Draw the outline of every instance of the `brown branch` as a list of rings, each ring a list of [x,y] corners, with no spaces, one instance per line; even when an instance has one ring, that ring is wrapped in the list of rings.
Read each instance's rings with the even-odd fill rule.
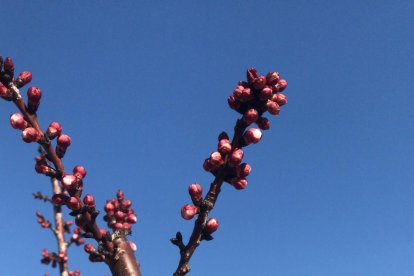
[[[128,243],[118,241],[104,237],[95,221],[98,212],[89,211],[84,205],[81,199],[82,187],[78,187],[75,189],[68,189],[69,194],[77,199],[80,205],[80,210],[87,210],[81,213],[72,212],[81,222],[84,230],[90,233],[97,242],[104,247],[104,251],[109,252],[105,261],[112,271],[118,272],[120,268],[129,268],[121,273],[115,275],[133,276],[140,275],[139,267],[134,254]],[[53,147],[49,138],[42,130],[38,122],[36,112],[31,112],[27,106],[26,106],[19,90],[24,84],[18,79],[14,79],[12,74],[6,78],[3,74],[2,68],[0,68],[0,81],[8,87],[7,95],[1,97],[7,100],[12,100],[23,115],[29,126],[33,127],[37,131],[40,136],[40,140],[38,142],[41,146],[46,154],[46,158],[54,165],[55,173],[53,173],[52,182],[54,190],[54,194],[62,193],[62,189],[58,181],[62,181],[62,178],[65,174],[65,170],[61,159]],[[61,206],[54,206],[57,238],[60,251],[67,251],[67,244],[64,239],[63,234],[64,233]],[[62,275],[67,275],[67,266],[63,265],[61,268]]]
[[[215,172],[215,178],[211,185],[209,190],[201,204],[199,213],[194,225],[194,227],[188,243],[184,247],[181,234],[177,233],[176,239],[171,239],[171,242],[179,247],[180,251],[180,260],[174,276],[182,276],[188,273],[190,270],[189,262],[196,249],[205,237],[204,231],[209,213],[214,207],[220,193],[222,184],[226,178],[228,169],[228,154],[224,161],[224,165]],[[242,119],[238,120],[234,129],[234,136],[232,142],[232,147],[233,149],[241,147],[243,142],[242,140],[242,136],[247,126]]]

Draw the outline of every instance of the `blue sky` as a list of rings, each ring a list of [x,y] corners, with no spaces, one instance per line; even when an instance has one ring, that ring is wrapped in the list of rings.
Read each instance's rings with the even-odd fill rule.
[[[68,169],[78,164],[86,166],[85,192],[94,194],[100,207],[121,187],[133,202],[139,219],[131,239],[138,244],[137,255],[144,275],[171,275],[178,264],[178,249],[168,242],[178,229],[188,238],[193,223],[180,219],[179,211],[182,205],[190,202],[186,189],[191,182],[199,182],[207,189],[212,177],[201,169],[202,161],[216,148],[216,137],[223,130],[231,132],[238,115],[227,107],[227,99],[238,80],[244,79],[246,68],[255,67],[264,74],[274,69],[290,82],[286,91],[289,101],[278,117],[271,117],[272,126],[260,143],[246,149],[245,160],[253,166],[247,190],[237,191],[229,186],[224,187],[213,214],[221,223],[213,241],[201,244],[191,262],[194,275],[371,276],[412,276],[414,271],[414,179],[411,167],[414,161],[414,123],[412,73],[414,69],[414,3],[410,1],[350,1],[170,1],[11,1],[2,4],[0,55],[13,57],[18,71],[29,70],[34,74],[32,84],[40,87],[44,94],[38,116],[43,127],[53,120],[59,120],[74,142],[63,162]],[[9,127],[8,118],[16,109],[4,100],[0,105],[0,183],[3,188],[1,233],[3,238],[0,254],[0,275],[42,275],[46,270],[57,276],[55,270],[40,264],[41,250],[56,248],[52,235],[36,225],[34,211],[39,210],[50,216],[50,206],[32,199],[31,192],[50,192],[47,178],[37,175],[33,170],[36,147],[22,142],[18,132]],[[110,275],[104,264],[90,264],[82,248],[70,248],[69,267],[81,269],[82,275]]]

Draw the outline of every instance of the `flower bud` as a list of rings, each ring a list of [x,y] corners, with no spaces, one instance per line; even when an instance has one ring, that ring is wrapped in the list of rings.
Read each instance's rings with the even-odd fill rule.
[[[240,164],[237,168],[237,175],[242,178],[244,178],[248,176],[250,174],[251,170],[251,166],[247,163],[244,163]]]
[[[67,189],[71,189],[75,188],[78,181],[78,179],[73,175],[72,175],[67,174],[62,177],[62,182],[63,186]]]
[[[57,154],[59,158],[63,158],[63,157],[65,154],[67,149],[71,143],[71,138],[67,135],[63,134],[58,137],[56,149],[56,154]]]
[[[210,157],[210,163],[214,166],[218,166],[216,167],[223,165],[224,163],[224,161],[220,153],[221,152],[213,152]]]
[[[124,194],[122,190],[118,190],[116,195],[118,200],[123,200],[124,198]]]
[[[270,123],[268,119],[264,117],[260,117],[257,122],[256,122],[259,128],[263,130],[268,130],[270,127]]]
[[[135,214],[129,214],[126,219],[128,223],[132,223],[133,224],[137,222],[137,218]]]
[[[284,94],[280,93],[275,93],[277,94],[273,94],[272,99],[272,100],[276,102],[281,106],[285,105],[287,102],[287,98]]]
[[[266,78],[263,76],[258,76],[257,78],[253,80],[252,85],[256,90],[260,90],[264,88],[266,84]]]
[[[236,178],[232,180],[231,183],[235,188],[239,190],[244,189],[245,189],[248,183],[246,179],[244,178]]]
[[[42,94],[41,90],[39,88],[35,87],[30,87],[27,92],[28,98],[28,108],[29,112],[34,113],[35,113],[39,105]]]
[[[28,123],[25,120],[22,114],[18,113],[15,113],[10,116],[10,122],[11,126],[15,129],[23,130],[27,127]]]
[[[38,131],[35,129],[31,127],[27,127],[29,128],[24,129],[22,133],[22,138],[24,142],[28,143],[35,142],[39,141],[41,137]]]
[[[271,86],[276,85],[280,78],[280,76],[278,72],[269,72],[266,76],[266,84]]]
[[[231,109],[238,110],[240,106],[240,104],[236,99],[234,96],[229,96],[227,100],[228,104]],[[6,90],[7,92],[7,89]]]
[[[272,97],[272,93],[273,93],[272,89],[268,87],[263,88],[260,92],[259,95],[260,100],[265,101],[271,98]]]
[[[121,209],[126,211],[127,210],[131,207],[132,203],[131,200],[125,199],[123,201],[122,199],[121,205]]]
[[[274,91],[278,92],[282,92],[287,86],[288,84],[286,80],[282,79],[280,80],[279,80],[277,84],[274,87]]]
[[[137,249],[137,247],[135,243],[131,241],[128,241],[130,248],[131,246],[132,251],[134,251],[134,253]]]
[[[268,100],[266,104],[266,107],[269,113],[273,115],[278,115],[280,112],[280,107],[276,102],[269,100]]]
[[[122,221],[124,219],[125,215],[122,211],[116,211],[115,213],[115,217],[117,221]]]
[[[210,234],[214,232],[218,229],[219,225],[218,220],[214,218],[210,218],[207,222],[205,227],[205,231],[209,234]]]
[[[4,71],[9,74],[13,75],[14,71],[14,64],[13,60],[9,57],[6,57],[6,58],[3,65],[4,67]]]
[[[88,194],[84,196],[83,202],[84,204],[90,207],[95,207],[95,201],[93,196],[89,194]]]
[[[252,92],[250,88],[245,88],[242,92],[242,94],[239,100],[243,102],[246,102],[252,99],[253,97],[253,96]]]
[[[75,197],[70,197],[70,198],[66,204],[68,208],[72,210],[76,210],[80,209],[81,206],[79,200]]]
[[[181,215],[184,219],[189,220],[190,220],[197,214],[198,208],[195,206],[189,204],[185,204],[181,209]]]
[[[113,227],[114,230],[120,230],[124,228],[122,223],[118,223],[120,222],[116,223],[115,224]]]
[[[109,201],[107,201],[104,207],[105,212],[107,212],[109,214],[113,214],[115,209],[115,206]]]
[[[90,253],[95,252],[96,250],[92,244],[88,243],[89,244],[85,244],[84,248],[85,252]]]
[[[62,128],[59,122],[51,122],[46,132],[47,136],[51,139],[53,139],[58,136],[60,136],[62,132]]]
[[[253,109],[249,109],[244,113],[243,118],[244,122],[248,125],[252,124],[254,122],[258,119],[258,114],[257,110]]]
[[[243,135],[244,140],[247,145],[254,143],[252,144],[254,144],[258,143],[261,139],[262,137],[262,133],[260,130],[260,129],[255,128],[251,128],[247,130]]]
[[[239,85],[234,89],[233,94],[234,98],[239,99],[240,99],[242,95],[242,91],[246,88],[240,85]]]
[[[246,76],[249,83],[251,84],[255,78],[256,79],[258,77],[257,70],[254,68],[249,68],[248,70],[247,68]]]
[[[63,194],[55,194],[54,196],[53,194],[52,200],[53,204],[57,205],[61,205],[66,204],[66,203],[69,198],[67,195]]]
[[[48,175],[52,173],[52,169],[46,164],[42,162],[36,162],[35,167],[35,171],[40,174],[43,174]]]
[[[204,170],[209,172],[210,171],[214,169],[214,167],[211,163],[209,158],[208,158],[204,160],[203,166]]]
[[[218,141],[223,140],[221,139],[225,139],[229,140],[229,138],[228,134],[224,131],[220,133],[218,137]]]
[[[223,139],[219,141],[218,146],[218,150],[221,154],[225,154],[229,153],[232,149],[232,147],[230,141],[227,139]]]
[[[131,226],[128,222],[124,222],[122,225],[122,228],[130,231],[131,230]]]
[[[242,149],[235,149],[232,153],[229,159],[229,163],[233,165],[237,165],[240,164],[243,158],[244,154]]]
[[[79,165],[78,165],[74,167],[73,172],[74,176],[78,177],[79,179],[83,179],[86,175],[87,173],[84,167]]]
[[[202,199],[202,186],[200,184],[196,183],[189,185],[188,190],[189,193],[193,201],[197,201],[196,202]]]
[[[32,76],[31,72],[27,71],[25,71],[21,72],[18,76],[18,77],[17,81],[21,83],[22,86],[27,84],[28,83],[32,80]]]
[[[0,82],[0,97],[4,97],[8,96],[8,92],[7,94],[8,90],[7,87],[3,85],[4,84]]]

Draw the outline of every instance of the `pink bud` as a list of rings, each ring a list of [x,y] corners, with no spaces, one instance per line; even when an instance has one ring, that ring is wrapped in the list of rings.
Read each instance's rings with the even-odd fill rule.
[[[263,88],[260,92],[259,96],[260,100],[264,100],[263,101],[270,99],[272,97],[272,93],[273,93],[272,89],[268,87]]]
[[[130,248],[131,246],[132,251],[134,251],[134,253],[137,249],[137,247],[135,243],[131,241],[128,241]]]
[[[287,98],[284,94],[280,93],[277,93],[272,96],[272,100],[276,102],[281,106],[285,105],[287,102]]]
[[[247,125],[249,125],[256,121],[258,118],[258,114],[257,110],[253,109],[250,109],[246,111],[243,116],[243,119]]]
[[[119,200],[123,200],[124,198],[124,194],[122,190],[118,190],[117,193],[117,199]]]
[[[114,205],[109,201],[108,200],[104,207],[104,210],[108,213],[113,213],[115,209]]]
[[[132,204],[131,200],[125,199],[126,200],[122,200],[121,205],[121,209],[126,210],[130,208]]]
[[[88,194],[84,196],[83,202],[84,204],[91,207],[95,207],[95,201],[93,196],[89,194]]]
[[[255,78],[252,83],[252,85],[256,90],[260,90],[264,88],[266,84],[266,78],[264,76],[260,76],[256,78]]]
[[[116,211],[115,213],[115,217],[117,221],[122,221],[124,219],[125,215],[122,211]]]
[[[250,174],[251,170],[251,166],[247,163],[241,163],[243,164],[239,164],[241,165],[237,167],[237,173],[239,177],[244,178]]]
[[[204,164],[203,162],[203,166],[204,170],[208,171],[208,172],[212,170],[213,168],[214,170],[214,166],[211,164],[210,159],[205,159]]]
[[[52,171],[50,167],[49,166],[45,164],[40,162],[36,162],[35,167],[35,171],[40,174],[43,174],[48,175]]]
[[[197,201],[201,200],[202,196],[202,186],[200,184],[196,183],[189,185],[188,190],[189,193],[193,201]]]
[[[76,197],[70,197],[69,201],[65,204],[67,205],[69,209],[73,210],[77,210],[80,209],[81,206],[80,203]]]
[[[47,249],[43,249],[42,252],[42,256],[44,257],[48,257],[49,253]]]
[[[60,136],[62,132],[62,128],[59,122],[51,122],[49,126],[46,133],[47,134],[49,138],[53,139],[58,136]]]
[[[220,133],[218,137],[218,141],[223,140],[221,139],[225,139],[229,140],[229,138],[228,134],[224,131]]]
[[[113,226],[114,230],[119,230],[123,229],[123,224],[118,222],[119,223],[115,223],[114,228]]]
[[[39,141],[41,137],[38,131],[35,129],[31,127],[27,127],[29,128],[24,129],[22,133],[22,139],[27,143],[35,142]]]
[[[99,228],[99,230],[102,236],[103,235],[104,236],[108,233],[107,230],[101,228],[100,230]]]
[[[190,220],[197,214],[198,208],[195,206],[189,204],[185,204],[181,209],[181,215],[184,219],[189,220]]]
[[[235,149],[229,159],[230,164],[235,165],[236,165],[240,164],[243,158],[244,154],[242,149]]]
[[[35,87],[30,87],[27,92],[28,98],[28,108],[29,112],[33,113],[36,112],[37,109],[39,105],[42,94],[41,90],[39,88]]]
[[[8,92],[7,87],[5,87],[0,81],[0,97],[4,97],[8,95],[7,90]]]
[[[128,222],[124,222],[122,225],[122,228],[127,230],[131,230],[131,226]]]
[[[248,82],[250,83],[254,82],[252,81],[258,77],[257,70],[254,68],[249,68],[246,73]]]
[[[78,179],[73,175],[69,175],[67,174],[62,177],[62,182],[65,188],[67,189],[71,189],[75,188],[78,181]]]
[[[280,76],[278,72],[269,72],[266,76],[266,83],[271,86],[276,85],[280,78]]]
[[[20,73],[18,77],[18,81],[19,81],[24,85],[28,83],[32,80],[32,76],[31,72],[27,71],[24,71]]]
[[[84,248],[85,252],[90,253],[94,252],[96,251],[93,245],[89,243],[87,244],[85,244]]]
[[[213,152],[210,157],[210,163],[214,166],[220,166],[224,164],[224,161],[220,153],[221,152]]]
[[[260,130],[260,129],[255,128],[251,128],[247,130],[243,135],[245,143],[248,145],[252,143],[255,144],[259,142],[262,137],[262,133]]]
[[[18,113],[15,113],[10,116],[10,122],[11,126],[15,129],[23,130],[27,127],[28,123],[25,120],[22,114]]]
[[[232,149],[232,147],[230,141],[227,139],[223,139],[219,141],[218,146],[218,150],[221,154],[225,154],[229,153]]]
[[[235,188],[239,190],[241,189],[245,189],[248,183],[246,179],[244,178],[236,178],[232,180],[231,183]]]
[[[236,99],[240,99],[242,96],[242,91],[246,88],[240,85],[239,85],[234,89],[233,94],[233,95]]]
[[[278,115],[280,112],[280,107],[276,102],[269,100],[268,100],[266,104],[267,109],[270,114],[274,115]]]
[[[137,218],[135,214],[129,214],[127,217],[127,222],[131,223],[133,224],[137,222]]]
[[[270,123],[268,119],[264,117],[260,117],[257,122],[256,122],[259,128],[263,130],[268,130],[270,127]]]
[[[57,205],[61,205],[66,204],[66,203],[69,198],[69,197],[63,194],[55,194],[54,196],[53,194],[52,200],[53,204]]]
[[[282,79],[280,80],[279,80],[277,84],[274,87],[274,91],[278,92],[282,92],[287,86],[288,84],[286,80]]]
[[[228,97],[227,101],[230,108],[237,110],[239,109],[240,105],[240,104],[236,99],[234,96],[229,96],[231,97]],[[6,90],[7,92],[7,89]]]
[[[71,143],[71,138],[67,135],[64,134],[60,135],[57,141],[57,144],[60,149],[65,150],[66,150]]]
[[[87,172],[86,172],[85,168],[79,165],[78,165],[76,166],[75,166],[73,170],[73,174],[80,179],[82,179],[86,176]]]
[[[218,220],[214,218],[210,218],[207,222],[205,227],[205,231],[209,234],[210,234],[214,232],[218,229],[219,225]]]
[[[9,73],[12,72],[10,73],[14,72],[14,64],[13,60],[9,57],[6,57],[5,61],[4,62],[4,70]]]
[[[243,102],[245,102],[250,100],[254,97],[253,96],[252,92],[250,88],[245,88],[242,92],[242,94],[239,100]]]

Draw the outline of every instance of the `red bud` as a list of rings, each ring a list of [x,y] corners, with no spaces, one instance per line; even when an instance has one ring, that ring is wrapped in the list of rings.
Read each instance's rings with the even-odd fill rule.
[[[184,219],[189,220],[190,220],[197,214],[198,208],[195,206],[189,204],[185,204],[181,209],[181,215]]]
[[[218,220],[214,218],[210,218],[207,222],[205,227],[205,231],[210,234],[214,232],[218,229],[219,225]]]

